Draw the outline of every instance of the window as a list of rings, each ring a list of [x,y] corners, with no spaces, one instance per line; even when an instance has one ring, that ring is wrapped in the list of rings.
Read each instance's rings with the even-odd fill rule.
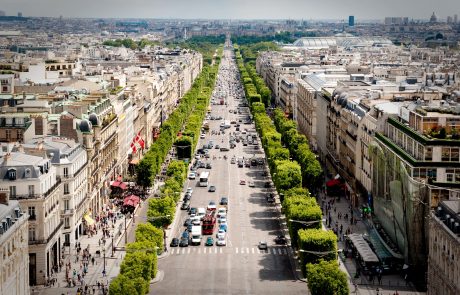
[[[11,186],[9,187],[10,191],[10,198],[15,198],[16,196],[16,186]]]
[[[68,217],[67,216],[64,220],[64,226],[65,228],[69,228],[70,226],[70,221]]]
[[[8,173],[9,180],[16,180],[16,169],[10,169],[9,168]]]
[[[35,208],[34,206],[30,206],[32,207],[28,207],[28,211],[29,217],[30,220],[34,220],[36,219]]]
[[[454,176],[454,174],[450,173],[446,173],[446,181],[449,182],[453,182]]]
[[[427,161],[431,161],[432,159],[432,148],[430,147],[431,148],[426,148],[425,156],[425,160]]]
[[[70,193],[69,190],[69,184],[68,183],[64,183],[64,194],[69,194]]]
[[[441,157],[442,161],[450,161],[450,148],[442,148],[442,150]]]
[[[29,241],[35,241],[36,239],[36,233],[35,228],[29,228]]]
[[[12,130],[8,129],[6,131],[6,140],[10,140],[11,138],[11,131]]]
[[[69,200],[64,200],[64,210],[69,210],[70,206],[70,204]]]
[[[63,169],[63,171],[64,177],[68,177],[69,176],[68,172],[68,168],[67,167]]]
[[[34,185],[29,185],[28,188],[29,196],[34,196],[35,192],[34,191]]]
[[[459,148],[451,148],[451,157],[450,161],[455,162],[459,162]]]

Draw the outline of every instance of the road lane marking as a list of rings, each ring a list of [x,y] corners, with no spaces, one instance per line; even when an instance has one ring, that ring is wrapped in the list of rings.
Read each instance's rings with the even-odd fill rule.
[[[207,248],[204,248],[203,251],[204,254],[206,254]]]
[[[256,253],[255,252],[254,248],[252,248],[252,254]]]
[[[278,252],[281,256],[282,252],[282,251],[279,247],[278,249]]]
[[[249,254],[249,248],[246,248],[246,253]]]
[[[188,248],[187,254],[190,254],[191,250],[192,249]]]
[[[236,249],[236,254],[238,254],[238,248],[236,246],[235,251]]]
[[[217,248],[215,248],[214,247],[215,251],[214,253],[217,254]]]
[[[182,254],[185,254],[185,248],[182,249]]]
[[[276,249],[274,248],[272,248],[272,251],[274,255],[277,255]]]
[[[287,251],[284,247],[283,250],[283,254],[285,254],[286,256],[287,252]]]
[[[223,252],[221,247],[220,250],[221,255]]]
[[[171,249],[171,254],[174,254],[174,250],[176,249]]]
[[[198,248],[198,254],[201,254],[201,248]]]
[[[258,254],[261,254],[261,252],[259,248],[257,248]]]

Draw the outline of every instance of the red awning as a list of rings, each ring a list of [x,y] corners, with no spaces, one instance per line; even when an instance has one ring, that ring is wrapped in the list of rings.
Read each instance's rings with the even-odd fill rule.
[[[337,179],[333,179],[328,181],[327,180],[326,185],[327,187],[331,187],[334,186],[339,185],[342,183]]]
[[[113,181],[111,184],[112,187],[118,187],[122,189],[123,190],[125,190],[127,187],[126,183],[118,181]]]
[[[123,205],[126,206],[132,206],[134,207],[138,205],[140,201],[140,198],[138,196],[134,195],[130,195],[124,199]]]

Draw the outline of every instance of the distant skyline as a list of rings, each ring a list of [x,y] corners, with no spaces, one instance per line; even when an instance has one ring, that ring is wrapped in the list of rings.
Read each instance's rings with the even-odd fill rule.
[[[460,0],[454,0],[347,0],[324,0],[320,1],[304,0],[164,0],[28,0],[1,0],[0,9],[8,15],[17,15],[18,12],[22,12],[24,16],[68,17],[95,18],[164,18],[203,19],[301,19],[308,20],[327,19],[348,20],[348,15],[354,15],[356,22],[373,19],[380,20],[387,16],[405,16],[416,19],[428,19],[434,11],[440,20],[456,14],[460,15]]]

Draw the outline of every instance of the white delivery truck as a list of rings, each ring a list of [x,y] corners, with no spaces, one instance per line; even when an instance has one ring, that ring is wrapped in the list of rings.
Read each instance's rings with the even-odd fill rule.
[[[201,243],[201,235],[202,237],[201,230],[201,226],[199,225],[195,225],[197,226],[192,226],[191,239],[191,244],[194,245],[200,245]]]

